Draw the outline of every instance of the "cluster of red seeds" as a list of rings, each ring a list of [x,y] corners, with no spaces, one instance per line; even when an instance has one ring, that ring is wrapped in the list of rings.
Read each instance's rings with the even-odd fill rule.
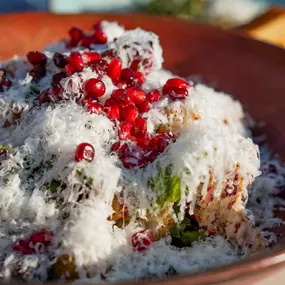
[[[0,92],[4,92],[6,87],[6,89],[9,89],[11,87],[12,83],[8,78],[6,78],[7,73],[5,69],[3,68],[1,68],[0,71]]]
[[[147,122],[143,115],[149,111],[154,103],[159,101],[163,96],[167,96],[172,101],[185,99],[188,94],[189,83],[182,79],[178,78],[169,79],[160,91],[156,89],[146,93],[142,88],[145,79],[142,73],[136,70],[140,59],[136,59],[136,64],[131,63],[130,67],[122,68],[122,62],[120,58],[116,57],[116,52],[109,50],[100,54],[94,51],[85,51],[82,53],[73,50],[68,57],[59,53],[55,53],[53,57],[53,62],[61,71],[53,75],[50,88],[41,92],[39,99],[41,103],[48,102],[57,102],[63,99],[63,88],[61,85],[61,80],[78,72],[78,78],[85,67],[89,67],[96,73],[96,77],[89,79],[82,83],[82,87],[74,97],[78,99],[77,101],[85,107],[89,113],[96,114],[104,114],[118,126],[118,140],[111,148],[112,153],[117,153],[125,168],[143,167],[155,160],[175,138],[171,132],[158,133],[150,136],[147,131]],[[81,44],[86,37],[82,31],[77,28],[72,28],[69,32],[71,38],[68,45],[75,46]],[[116,88],[103,105],[100,101],[100,97],[104,96],[106,92],[106,88],[105,84],[102,80],[102,76],[109,76]],[[43,66],[46,64],[46,57],[42,54],[38,52],[30,52],[27,57],[34,67]],[[108,40],[102,36],[102,32],[99,22],[94,27],[94,43],[102,43]],[[75,156],[76,162],[85,159],[84,154],[88,143],[84,143],[78,146]]]
[[[131,239],[131,243],[135,251],[141,252],[147,250],[151,245],[154,241],[154,238],[150,230],[142,230],[132,235]]]
[[[41,79],[46,75],[46,71],[47,57],[43,53],[36,51],[31,51],[27,54],[27,58],[33,67],[29,72],[32,77],[34,82],[38,82]]]
[[[34,233],[28,238],[24,240],[19,240],[14,244],[13,249],[16,253],[17,252],[24,254],[27,254],[40,253],[44,252],[51,243],[52,237],[52,232],[48,230],[45,230],[41,232]]]
[[[83,47],[88,48],[93,44],[106,44],[107,42],[107,37],[103,31],[102,32],[101,22],[99,22],[92,26],[92,32],[88,34],[84,33],[82,30],[77,27],[73,27],[68,31],[70,38],[66,42],[66,47],[69,48],[73,48],[79,46]]]

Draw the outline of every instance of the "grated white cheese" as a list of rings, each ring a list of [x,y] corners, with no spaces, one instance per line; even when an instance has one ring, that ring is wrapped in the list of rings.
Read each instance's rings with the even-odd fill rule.
[[[60,71],[52,62],[53,52],[65,52],[66,56],[70,53],[61,42],[46,49],[45,54],[48,59],[46,76],[37,84],[32,83],[32,77],[27,74],[32,66],[24,59],[14,58],[2,65],[15,75],[10,89],[0,94],[0,144],[13,147],[7,158],[0,158],[0,278],[8,282],[16,276],[26,281],[46,281],[49,277],[49,269],[56,264],[58,257],[66,254],[74,257],[78,278],[85,281],[94,282],[143,279],[202,271],[218,266],[229,264],[247,256],[250,252],[244,248],[244,236],[252,234],[247,241],[253,238],[255,222],[268,244],[276,238],[267,228],[284,222],[274,217],[274,209],[285,207],[284,201],[276,195],[285,189],[285,167],[276,159],[262,155],[262,176],[260,170],[259,149],[248,136],[250,132],[244,122],[244,114],[241,104],[226,94],[217,92],[200,83],[188,89],[189,95],[186,100],[171,102],[165,98],[153,104],[151,110],[146,114],[148,134],[154,134],[158,128],[171,129],[177,136],[176,142],[170,144],[158,159],[144,168],[131,170],[125,169],[116,155],[110,155],[110,148],[117,138],[118,125],[103,115],[89,114],[82,106],[76,103],[76,96],[82,96],[83,82],[99,75],[88,67],[82,71],[62,80],[64,100],[54,104],[39,104],[35,101],[36,95],[29,92],[32,85],[43,91],[50,87],[52,75]],[[138,29],[126,32],[118,24],[102,21],[102,27],[108,38],[108,46],[115,49],[125,68],[140,55],[142,59],[139,70],[147,74],[143,89],[147,92],[156,88],[160,90],[168,79],[176,76],[161,68],[163,63],[162,52],[157,35]],[[209,223],[214,223],[216,213],[226,224],[217,234],[193,243],[191,247],[179,248],[172,245],[170,235],[154,243],[147,251],[141,253],[133,250],[130,240],[133,234],[144,228],[143,222],[151,213],[159,226],[164,225],[162,219],[170,216],[175,223],[184,219],[185,213],[196,214],[197,206],[203,209],[200,219],[205,214]],[[179,177],[181,193],[178,203],[181,212],[176,216],[170,202],[164,208],[158,204],[159,193],[153,190],[149,183],[151,178],[162,179],[159,175],[167,166],[171,166],[171,175]],[[14,243],[44,229],[53,231],[52,242],[47,252],[24,255],[13,251]],[[113,205],[114,195],[119,195],[131,218],[123,229],[116,226],[110,218],[114,212]],[[91,162],[74,162],[74,151],[79,143],[91,143],[95,150],[95,159]],[[103,105],[115,88],[109,76],[103,76],[102,80],[106,86],[106,93],[99,100]],[[232,196],[235,200],[231,211],[226,210]],[[14,125],[14,113],[22,115],[20,120]],[[52,182],[56,184],[56,191],[51,191]],[[94,45],[96,50],[107,48]],[[240,181],[234,181],[237,173]],[[7,120],[11,125],[4,127]],[[249,208],[245,209],[247,198]],[[236,187],[240,193],[234,194]],[[240,223],[240,228],[235,228]]]

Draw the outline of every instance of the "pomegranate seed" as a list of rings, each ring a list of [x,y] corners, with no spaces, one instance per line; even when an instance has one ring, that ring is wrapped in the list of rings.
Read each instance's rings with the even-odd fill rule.
[[[138,111],[134,104],[129,104],[124,107],[122,107],[121,116],[122,120],[126,121],[130,123],[134,122],[138,115]]]
[[[82,38],[84,34],[82,30],[76,27],[72,27],[68,32],[71,38],[71,39],[74,43],[78,43]]]
[[[115,120],[119,120],[120,118],[120,107],[117,102],[117,104],[116,105],[112,105],[106,108],[105,106],[105,111],[107,115],[110,118],[108,119]]]
[[[45,66],[38,65],[34,65],[33,69],[28,73],[33,77],[33,82],[38,82],[45,76],[46,72]]]
[[[79,162],[83,160],[85,160],[89,162],[93,161],[93,160],[95,156],[95,151],[92,145],[88,143],[82,143],[78,145],[75,151],[75,153],[74,157],[75,161]]]
[[[137,59],[133,60],[130,66],[130,68],[134,71],[138,71],[139,65],[141,62],[141,60],[140,59]]]
[[[95,38],[97,43],[100,44],[106,44],[107,42],[107,37],[106,35],[102,30],[98,29],[96,31],[95,29],[94,36]]]
[[[140,117],[139,117],[135,119],[132,130],[132,135],[135,137],[145,137],[147,132],[147,123],[145,119]]]
[[[122,146],[120,142],[117,142],[113,144],[111,148],[111,152],[113,152],[117,153],[118,157],[121,159],[126,156],[130,154],[130,149],[127,143],[123,143]]]
[[[156,160],[159,154],[158,152],[154,151],[150,151],[149,153],[148,151],[146,158],[149,163],[151,163]]]
[[[84,91],[85,95],[91,98],[93,98],[95,99],[100,97],[104,95],[106,90],[105,84],[101,80],[94,78],[90,78],[92,79],[87,80],[84,85]]]
[[[172,78],[168,80],[167,81],[163,87],[163,94],[165,95],[169,94],[169,93],[171,90],[179,88],[180,89],[187,89],[189,87],[189,83],[184,80],[180,78]]]
[[[139,161],[136,157],[132,156],[124,156],[126,157],[122,157],[121,160],[123,164],[124,167],[128,169],[131,169],[138,166],[139,165]]]
[[[122,64],[121,60],[117,58],[113,58],[109,64],[108,66],[107,73],[109,77],[113,80],[118,80],[120,77],[122,68]]]
[[[131,101],[130,100],[129,96],[128,96],[126,91],[123,89],[117,89],[112,92],[111,97],[112,98],[123,104],[127,104]]]
[[[49,93],[50,95],[50,91],[51,90],[47,89],[43,91],[42,91],[39,96],[39,100],[41,104],[42,103],[50,102]]]
[[[135,74],[135,76],[139,84],[143,84],[145,82],[145,78],[143,74],[140,72],[136,71]]]
[[[1,84],[7,87],[8,88],[10,88],[12,84],[11,80],[10,80],[6,78],[2,80],[4,81],[0,82],[3,83]]]
[[[38,65],[45,66],[47,62],[47,57],[43,53],[36,51],[31,51],[27,54],[27,58],[29,62],[33,65]]]
[[[140,104],[144,102],[146,98],[146,96],[145,92],[141,89],[137,87],[129,87],[131,88],[126,88],[126,91],[131,100],[136,104]]]
[[[51,84],[52,86],[56,86],[60,85],[60,81],[64,78],[66,77],[66,73],[65,72],[62,72],[54,74],[52,78],[52,82]]]
[[[131,137],[131,133],[132,125],[128,122],[122,122],[119,127],[118,132],[118,136],[120,140],[126,140],[130,138]]]
[[[44,231],[32,234],[30,238],[30,242],[31,241],[35,243],[41,243],[46,246],[50,245],[50,244],[52,240],[52,232],[48,230],[44,230]]]
[[[147,113],[150,109],[150,105],[148,101],[146,101],[142,102],[143,103],[137,105],[137,107],[140,113]]]
[[[92,26],[92,27],[94,30],[98,30],[101,29],[101,23],[102,25],[101,21],[99,21]]]
[[[66,42],[66,48],[70,49],[75,47],[79,44],[78,43],[77,41],[73,41],[72,39]]]
[[[87,109],[90,114],[98,114],[103,113],[104,109],[104,106],[101,104],[95,101],[87,100],[86,105],[87,105]]]
[[[160,99],[160,93],[158,89],[155,89],[153,90],[147,94],[147,101],[151,103],[154,103],[159,101]]]
[[[34,251],[32,247],[30,245],[30,241],[28,240],[20,240],[18,241],[17,241],[15,245],[13,247],[13,251],[18,252],[24,254],[32,254]]]
[[[104,51],[101,55],[102,58],[110,58],[110,59],[115,57],[116,55],[116,51],[113,49],[109,49],[111,50]]]
[[[53,57],[53,61],[56,66],[60,68],[64,68],[68,63],[69,62],[68,57],[62,54],[56,52]]]
[[[82,57],[80,53],[78,52],[71,52],[69,56],[70,64],[74,67],[77,72],[81,72],[83,69],[84,65]]]
[[[169,140],[168,140],[164,137],[161,135],[155,136],[157,137],[152,138],[149,144],[149,149],[153,150],[159,153],[160,153],[164,152],[165,148],[169,145]]]
[[[89,66],[93,69],[92,70],[101,75],[101,74],[105,74],[103,73],[107,72],[108,65],[107,61],[100,59],[102,60],[96,60],[89,63],[88,66]]]
[[[96,44],[96,39],[92,36],[84,36],[82,40],[81,41],[81,46],[85,47],[86,48],[90,48],[91,45],[94,44],[92,45]]]
[[[154,238],[150,230],[142,230],[132,235],[131,240],[132,245],[135,251],[141,252],[147,250],[151,245],[154,241]]]
[[[96,52],[84,52],[82,56],[83,59],[85,63],[88,63],[93,61],[101,59],[100,58],[100,54]]]
[[[138,137],[134,138],[135,143],[136,141],[137,146],[145,150],[146,149],[148,148],[150,141],[150,139],[147,135],[146,137],[140,138]]]
[[[105,102],[104,106],[106,107],[110,107],[116,105],[118,105],[118,101],[112,98],[108,98]]]
[[[65,67],[65,71],[68,76],[70,76],[76,72],[77,71],[75,67],[73,65],[69,64],[68,63]]]
[[[134,72],[132,69],[128,68],[123,68],[125,69],[122,69],[120,78],[121,80],[126,82],[129,83],[133,81],[134,81],[135,77]]]
[[[115,142],[111,147],[110,152],[117,152],[120,148],[121,145],[119,141],[117,142]]]
[[[166,131],[162,132],[159,134],[168,140],[171,140],[172,142],[176,142],[176,138],[174,134],[170,131]]]
[[[20,253],[24,254],[28,254],[37,253],[40,249],[44,249],[49,246],[52,240],[52,232],[48,230],[44,230],[44,231],[32,234],[29,238],[25,240],[21,240],[17,241],[13,247],[13,250]]]
[[[169,98],[174,101],[177,100],[181,100],[185,99],[188,95],[188,90],[183,88],[174,88],[170,90],[168,96],[169,94]]]

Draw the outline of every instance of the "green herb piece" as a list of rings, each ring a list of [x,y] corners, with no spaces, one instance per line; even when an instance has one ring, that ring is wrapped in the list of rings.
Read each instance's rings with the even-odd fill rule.
[[[0,145],[0,150],[8,151],[12,151],[12,148],[11,147],[3,146],[5,145]]]
[[[31,92],[36,94],[40,94],[40,89],[39,89],[36,87],[32,85],[31,84],[30,89]]]
[[[161,206],[166,202],[177,202],[180,200],[181,194],[181,178],[177,176],[172,176],[171,170],[171,166],[169,166],[164,169],[162,169],[156,177],[150,179],[148,184],[150,188],[156,192],[157,192],[158,196],[157,203]]]
[[[52,193],[57,193],[57,189],[61,184],[61,183],[55,180],[53,180],[47,185],[47,189]]]

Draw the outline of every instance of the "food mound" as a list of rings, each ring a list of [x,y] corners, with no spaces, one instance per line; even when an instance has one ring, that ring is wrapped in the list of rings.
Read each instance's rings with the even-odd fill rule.
[[[216,92],[205,85],[186,80],[163,69],[162,49],[156,35],[139,28],[127,31],[116,23],[101,21],[88,33],[74,27],[69,30],[69,39],[50,46],[44,52],[30,51],[24,59],[16,57],[1,64],[0,75],[0,160],[1,278],[39,281],[91,279],[95,282],[160,277],[203,269],[234,261],[242,256],[262,251],[268,243],[249,210],[245,208],[253,181],[261,174],[259,149],[249,137],[250,132],[244,121],[245,117],[240,103],[228,95]]]

